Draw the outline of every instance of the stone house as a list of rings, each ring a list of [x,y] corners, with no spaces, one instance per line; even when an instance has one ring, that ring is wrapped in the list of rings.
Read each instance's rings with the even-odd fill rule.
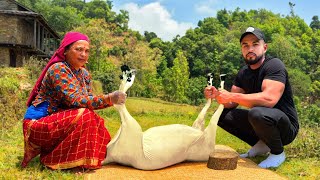
[[[50,58],[59,45],[60,37],[57,32],[52,29],[42,15],[31,10],[25,7],[19,3],[14,0],[0,0],[0,67],[20,67],[24,65],[26,61],[29,57],[33,56],[37,58]]]

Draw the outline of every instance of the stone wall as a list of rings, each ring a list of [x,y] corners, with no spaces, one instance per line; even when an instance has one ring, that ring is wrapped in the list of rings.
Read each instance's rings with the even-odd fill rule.
[[[18,44],[17,37],[18,28],[17,23],[18,25],[18,20],[17,18],[13,16],[9,16],[1,14],[0,15],[0,22],[1,26],[0,31],[0,43],[7,43],[16,42],[16,44]]]
[[[33,35],[34,31],[33,30],[33,25],[34,27],[33,21],[29,22],[24,20],[25,19],[18,19],[17,22],[17,27],[19,27],[17,31],[16,32],[15,37],[17,38],[18,42],[24,45],[27,45],[31,47],[33,42]]]
[[[9,48],[0,48],[0,67],[8,67],[10,63],[10,59]]]
[[[5,10],[18,10],[18,7],[16,3],[15,3],[11,0],[0,0],[0,9]]]
[[[30,57],[25,49],[18,48],[14,49],[10,49],[13,50],[16,55],[15,64],[14,66],[17,67],[23,67],[21,66],[25,65],[27,59],[31,58]]]
[[[20,44],[25,45],[32,46],[33,40],[33,24],[31,24],[31,22],[26,21],[22,18],[19,18],[15,16],[1,15],[0,13],[0,22],[1,26],[0,31],[0,43]]]
[[[32,41],[32,36],[33,30],[30,24],[26,21],[21,18],[14,16],[0,15],[0,22],[1,26],[0,31],[0,43],[4,43],[11,44],[26,45],[30,47],[31,49]],[[11,62],[11,65],[13,65],[17,67],[22,66],[23,66],[24,62],[24,58],[25,60],[27,58],[27,54],[26,49],[22,49],[17,46],[16,47],[12,46],[8,47],[2,46],[1,48],[0,46],[1,53],[0,66],[10,66],[10,48],[15,54],[15,58],[16,56],[15,62]]]
[[[1,47],[0,50],[0,67],[9,67],[10,65],[13,67],[22,67],[30,57],[30,56],[26,50],[25,49],[17,48]],[[12,59],[10,63],[10,52],[14,54],[15,58],[13,61]]]

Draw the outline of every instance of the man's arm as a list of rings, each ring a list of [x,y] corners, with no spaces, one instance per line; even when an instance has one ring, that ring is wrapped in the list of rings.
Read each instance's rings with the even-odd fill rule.
[[[222,92],[220,93],[219,98],[221,94],[222,97],[224,93],[229,93],[231,94],[236,93],[243,94],[246,92],[243,89],[234,85],[231,88],[231,93],[225,90],[219,92]],[[238,106],[240,104],[238,103],[233,101],[229,101],[227,102],[221,104],[223,104],[225,108],[234,108]],[[220,103],[218,99],[216,100]]]
[[[226,108],[230,108],[235,107],[239,104],[239,105],[244,106],[250,108],[257,106],[271,107],[275,106],[281,97],[283,93],[286,85],[281,82],[273,80],[265,79],[262,83],[262,92],[250,94],[244,94],[244,90],[236,86],[232,86],[231,92],[225,91],[220,91],[220,94],[216,97],[217,101],[221,104],[224,104]]]

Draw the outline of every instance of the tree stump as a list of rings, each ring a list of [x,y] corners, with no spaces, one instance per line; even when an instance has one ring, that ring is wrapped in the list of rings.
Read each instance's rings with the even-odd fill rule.
[[[215,151],[209,155],[209,159],[207,163],[207,167],[211,169],[220,170],[232,170],[236,169],[237,165],[238,157],[239,157],[238,153],[233,150],[225,149],[215,149]]]

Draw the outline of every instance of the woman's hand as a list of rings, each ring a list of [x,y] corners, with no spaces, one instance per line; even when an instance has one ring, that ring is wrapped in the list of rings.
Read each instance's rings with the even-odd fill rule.
[[[204,90],[204,95],[206,99],[215,99],[217,95],[218,96],[220,94],[218,90],[213,86],[208,86],[210,87],[206,87]]]
[[[115,91],[111,93],[111,99],[110,97],[112,104],[116,104],[120,105],[125,103],[127,95],[128,94],[119,91]]]

